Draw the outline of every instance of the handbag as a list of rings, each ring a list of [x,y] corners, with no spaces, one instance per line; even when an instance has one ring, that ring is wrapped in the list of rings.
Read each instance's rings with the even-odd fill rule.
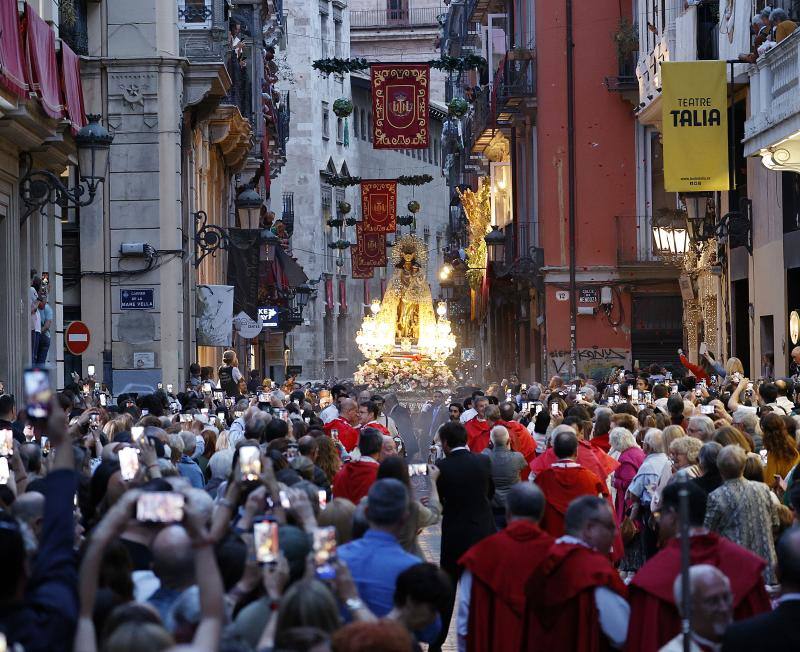
[[[635,537],[639,533],[639,529],[635,523],[628,514],[626,516],[620,525],[620,533],[624,545],[628,545]]]

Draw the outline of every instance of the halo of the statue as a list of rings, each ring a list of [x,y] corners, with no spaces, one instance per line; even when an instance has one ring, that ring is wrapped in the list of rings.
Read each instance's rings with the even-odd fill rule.
[[[404,253],[409,253],[413,252],[417,263],[424,268],[427,264],[428,260],[428,252],[423,240],[412,234],[396,238],[395,243],[391,250],[390,255],[392,263],[396,266],[402,262]]]

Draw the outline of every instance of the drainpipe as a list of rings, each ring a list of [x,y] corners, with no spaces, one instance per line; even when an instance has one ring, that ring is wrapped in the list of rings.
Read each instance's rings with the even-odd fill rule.
[[[568,223],[569,245],[569,283],[571,379],[577,376],[577,339],[576,334],[577,300],[576,271],[576,200],[575,145],[575,108],[574,85],[574,52],[573,29],[573,5],[572,0],[566,0],[566,62],[567,84],[567,106],[568,166]]]

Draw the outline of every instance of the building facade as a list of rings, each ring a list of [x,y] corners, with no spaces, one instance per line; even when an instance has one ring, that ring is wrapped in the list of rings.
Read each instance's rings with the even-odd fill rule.
[[[434,103],[431,109],[431,149],[404,152],[372,149],[372,108],[368,77],[359,74],[323,76],[311,68],[315,59],[356,56],[354,41],[360,30],[353,25],[353,15],[362,27],[367,19],[343,2],[292,0],[287,3],[287,65],[294,77],[282,85],[296,111],[287,148],[287,163],[272,185],[272,197],[282,196],[285,206],[291,206],[295,220],[289,247],[317,289],[316,296],[305,309],[305,319],[287,338],[285,353],[291,364],[301,367],[303,380],[326,380],[350,377],[363,358],[354,341],[370,299],[380,298],[391,269],[377,268],[371,280],[353,279],[349,251],[329,247],[340,239],[355,244],[355,227],[330,227],[327,221],[342,216],[340,205],[344,201],[353,207],[347,217],[361,219],[359,186],[338,187],[330,183],[333,177],[351,175],[366,178],[395,178],[401,175],[430,174],[435,181],[414,189],[398,186],[398,214],[405,214],[407,203],[413,198],[421,204],[416,226],[417,234],[430,244],[429,280],[435,297],[438,293],[436,276],[446,238],[447,196],[441,170],[441,138],[443,107]],[[337,117],[332,107],[339,98],[351,100],[354,112],[346,117]],[[384,60],[378,46],[368,58],[375,61]],[[403,46],[412,51],[414,43]]]

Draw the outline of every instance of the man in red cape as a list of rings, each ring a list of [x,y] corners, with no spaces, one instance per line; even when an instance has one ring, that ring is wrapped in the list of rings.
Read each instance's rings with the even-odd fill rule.
[[[367,401],[361,402],[359,406],[359,422],[362,428],[367,427],[371,427],[377,429],[384,435],[391,436],[391,434],[387,427],[377,421],[380,411],[378,406],[374,401]]]
[[[344,447],[347,452],[351,451],[358,445],[359,439],[359,431],[355,426],[359,421],[359,416],[357,403],[353,399],[345,398],[340,401],[339,409],[340,415],[323,426],[324,431],[328,436],[333,437],[333,431],[336,430],[338,439]]]
[[[376,480],[379,467],[378,459],[383,445],[383,435],[374,428],[364,428],[361,432],[359,439],[359,449],[361,454],[359,460],[346,462],[334,477],[332,490],[334,498],[345,498],[357,506],[362,498],[367,495],[371,486]]]
[[[529,465],[536,458],[536,444],[527,428],[514,419],[514,404],[510,402],[504,402],[499,406],[489,405],[486,409],[485,416],[490,425],[490,429],[497,425],[503,425],[508,431],[512,450],[521,453]],[[529,467],[520,471],[520,480],[526,481],[530,473]]]
[[[598,448],[594,447],[578,435],[579,439],[577,461],[580,465],[596,474],[605,483],[606,477],[620,466],[619,462]],[[534,459],[529,465],[532,472],[535,476],[558,460],[552,448],[548,448],[545,452]],[[563,426],[571,428],[575,433],[575,429],[570,426]]]
[[[616,534],[616,524],[612,509],[605,500],[592,496],[584,496],[574,501],[568,508],[565,520],[567,535],[557,540],[527,582],[525,610],[522,643],[519,649],[523,652],[603,652],[613,647],[622,647],[625,641],[630,611],[625,598],[627,589],[607,556]]]
[[[467,431],[468,440],[467,444],[471,452],[476,453],[481,453],[484,449],[488,447],[491,427],[489,422],[485,417],[485,413],[489,400],[482,396],[477,396],[474,400],[474,407],[476,411],[477,415],[464,424]]]
[[[465,569],[461,576],[458,613],[458,632],[460,640],[465,640],[467,652],[518,651],[521,643],[525,597],[525,582],[545,557],[554,539],[538,527],[545,505],[545,497],[538,487],[530,483],[517,483],[511,487],[506,497],[506,516],[508,524],[505,529],[484,539],[470,548],[459,560],[459,565]]]
[[[606,484],[594,473],[577,462],[578,448],[577,435],[570,426],[559,426],[554,432],[552,449],[557,459],[553,464],[536,475],[535,482],[543,491],[547,502],[541,527],[552,536],[558,537],[564,534],[564,517],[570,503],[575,499],[583,495],[600,496],[609,496]]]
[[[765,560],[740,546],[703,528],[707,496],[705,492],[692,481],[683,485],[676,483],[667,485],[663,491],[658,535],[665,543],[660,551],[641,567],[634,577],[630,586],[631,620],[626,649],[632,652],[656,652],[680,632],[680,616],[673,597],[673,583],[680,572],[681,560],[679,529],[679,490],[685,485],[689,491],[690,565],[708,564],[716,567],[729,578],[733,595],[734,620],[741,620],[771,610],[770,601],[764,586],[762,572],[766,565]]]

